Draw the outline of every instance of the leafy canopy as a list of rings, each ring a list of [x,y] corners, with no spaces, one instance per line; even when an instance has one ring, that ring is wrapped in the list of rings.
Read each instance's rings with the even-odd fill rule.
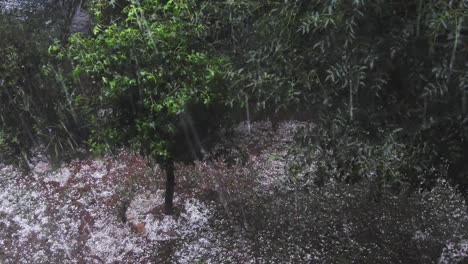
[[[220,98],[217,88],[221,85],[223,68],[226,64],[223,59],[210,56],[203,44],[203,39],[199,37],[203,26],[191,22],[190,1],[169,1],[164,4],[160,1],[150,0],[134,1],[95,1],[91,3],[95,21],[92,37],[75,35],[70,38],[68,46],[60,52],[57,56],[68,56],[74,66],[73,76],[87,76],[92,79],[99,91],[96,95],[86,98],[87,104],[96,106],[101,110],[91,116],[94,124],[90,141],[92,149],[96,151],[105,150],[109,147],[127,144],[155,158],[163,161],[174,157],[175,139],[181,132],[180,124],[181,116],[190,106],[197,105],[208,106]]]

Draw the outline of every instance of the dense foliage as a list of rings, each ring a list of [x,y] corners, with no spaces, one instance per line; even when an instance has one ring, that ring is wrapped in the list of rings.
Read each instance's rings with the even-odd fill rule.
[[[12,10],[0,14],[0,34],[2,38],[0,45],[0,55],[2,59],[0,63],[0,140],[1,158],[6,159],[20,153],[27,157],[30,150],[41,145],[54,157],[78,146],[79,131],[78,116],[73,110],[72,87],[63,81],[63,71],[59,65],[53,63],[46,52],[54,39],[62,37],[62,29],[64,25],[64,17],[57,15],[54,21],[50,19],[51,14],[57,14],[57,8],[41,9],[37,10],[37,6],[33,6],[19,10]]]
[[[298,20],[302,22],[299,31],[309,42],[316,55],[303,57],[309,62],[315,62],[316,80],[315,87],[323,87],[325,93],[315,92],[323,101],[317,116],[317,126],[304,131],[297,136],[302,149],[301,154],[296,153],[296,163],[291,167],[293,175],[308,173],[297,171],[298,166],[305,169],[317,159],[321,161],[318,168],[320,173],[313,175],[314,181],[322,182],[332,177],[338,181],[355,182],[365,178],[375,182],[379,193],[382,188],[389,187],[399,190],[408,183],[411,190],[430,190],[438,178],[446,178],[457,187],[468,200],[466,167],[467,133],[466,85],[467,71],[466,57],[468,49],[463,44],[467,37],[462,34],[467,13],[464,1],[433,1],[424,4],[420,1],[408,1],[404,3],[384,1],[331,1],[323,1],[324,6],[314,3],[307,7],[308,13]]]
[[[173,159],[176,154],[175,140],[183,131],[184,114],[190,114],[190,107],[198,105],[213,105],[222,99],[220,92],[223,86],[221,75],[224,60],[209,55],[203,48],[203,40],[197,37],[202,26],[196,25],[187,20],[190,10],[188,5],[181,2],[169,2],[163,5],[157,1],[149,1],[133,2],[125,5],[97,1],[93,7],[96,23],[93,37],[82,37],[75,35],[70,38],[66,48],[59,56],[68,56],[74,68],[73,75],[77,76],[85,74],[95,82],[91,86],[97,91],[88,95],[81,95],[80,100],[95,111],[92,117],[92,136],[89,142],[93,151],[102,148],[129,145],[160,160]],[[110,19],[104,13],[111,13],[116,16]]]

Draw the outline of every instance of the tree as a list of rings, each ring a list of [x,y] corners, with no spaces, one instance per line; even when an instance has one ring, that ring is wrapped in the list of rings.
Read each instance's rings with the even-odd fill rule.
[[[90,94],[82,94],[75,98],[91,109],[89,119],[93,125],[89,142],[91,149],[98,152],[108,150],[112,147],[126,145],[138,150],[156,160],[166,172],[165,213],[173,214],[174,174],[174,161],[190,150],[181,146],[188,133],[187,129],[192,129],[190,110],[194,108],[206,111],[223,100],[219,92],[223,87],[222,73],[225,63],[223,59],[210,56],[201,34],[203,26],[190,22],[192,1],[158,1],[154,0],[128,1],[101,1],[97,0],[90,3],[94,18],[93,36],[72,35],[64,49],[58,53],[59,57],[68,57],[73,67],[73,75],[89,79],[88,83],[94,87]],[[203,118],[194,115],[195,123]],[[216,119],[216,115],[211,115],[211,121]],[[58,51],[58,47],[53,47],[51,51]]]

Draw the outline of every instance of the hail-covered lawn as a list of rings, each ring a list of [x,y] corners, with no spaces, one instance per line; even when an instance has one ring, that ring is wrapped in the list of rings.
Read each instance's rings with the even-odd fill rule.
[[[190,165],[176,164],[177,183],[175,199],[176,213],[172,216],[163,215],[164,176],[159,168],[140,156],[125,151],[100,158],[83,158],[54,167],[41,156],[36,156],[29,173],[23,173],[13,166],[0,165],[0,263],[458,263],[468,256],[468,217],[462,200],[447,183],[442,182],[430,193],[388,196],[377,203],[368,198],[370,186],[366,183],[347,185],[330,181],[322,187],[299,188],[287,171],[289,150],[292,145],[294,132],[307,124],[289,121],[273,130],[270,122],[244,123],[239,125],[231,136],[212,149],[212,158]],[[313,163],[307,173],[314,174]]]

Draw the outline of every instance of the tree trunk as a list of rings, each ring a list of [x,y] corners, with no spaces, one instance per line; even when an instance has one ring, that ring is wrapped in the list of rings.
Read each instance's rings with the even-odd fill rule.
[[[171,159],[164,164],[164,168],[166,175],[166,182],[165,203],[165,214],[168,215],[172,215],[174,210],[173,207],[173,200],[175,183],[174,166],[174,161]]]

